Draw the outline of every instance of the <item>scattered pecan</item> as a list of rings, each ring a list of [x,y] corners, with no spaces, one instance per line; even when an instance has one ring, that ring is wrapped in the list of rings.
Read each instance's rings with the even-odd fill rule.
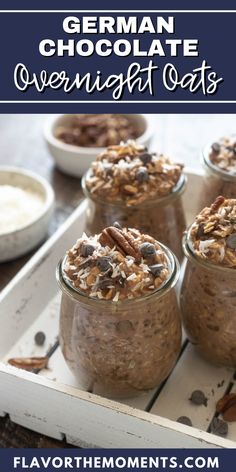
[[[215,213],[224,202],[225,200],[226,199],[222,196],[218,196],[212,204],[211,207],[211,213]]]
[[[231,394],[227,394],[218,401],[216,406],[216,410],[217,412],[222,414],[224,420],[229,422],[236,421],[236,394],[234,393],[229,393]]]
[[[19,368],[29,371],[33,371],[35,369],[41,369],[39,370],[46,368],[49,360],[50,359],[46,356],[42,357],[27,357],[12,358],[8,360],[8,363],[13,366]]]
[[[129,255],[135,258],[135,260],[140,260],[140,252],[135,240],[132,234],[111,226],[112,227],[105,228],[102,232],[100,236],[99,241],[102,245],[112,248],[115,246],[124,256]]]

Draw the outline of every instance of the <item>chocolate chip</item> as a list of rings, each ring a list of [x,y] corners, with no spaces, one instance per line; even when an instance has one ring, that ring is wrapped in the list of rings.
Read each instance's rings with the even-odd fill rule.
[[[228,433],[228,424],[224,421],[219,418],[213,418],[213,420],[211,424],[211,432],[216,435],[225,437]]]
[[[192,392],[190,399],[190,401],[196,405],[203,405],[207,406],[207,399],[204,393],[200,390],[196,390]]]
[[[198,227],[196,235],[197,239],[199,239],[205,235],[204,230],[205,225],[202,223],[200,223]]]
[[[227,248],[228,246],[231,249],[236,249],[236,233],[232,233],[234,234],[229,235],[226,241]]]
[[[96,264],[100,271],[105,272],[111,269],[111,261],[112,259],[108,256],[102,256],[97,260]]]
[[[122,230],[122,226],[118,223],[120,222],[115,221],[112,226],[118,229]]]
[[[114,286],[113,280],[107,277],[101,277],[99,280],[98,284],[98,288],[102,290],[104,290],[112,286]]]
[[[213,143],[211,147],[212,147],[212,149],[215,153],[219,153],[221,148],[220,144],[218,142],[214,142],[216,143]]]
[[[155,246],[153,244],[146,242],[142,244],[141,243],[140,249],[141,255],[145,258],[147,258],[154,255],[156,252]]]
[[[141,167],[137,170],[136,174],[136,178],[140,183],[147,182],[149,179],[149,175],[146,169],[146,168]]]
[[[190,418],[186,416],[180,416],[177,420],[178,423],[184,424],[190,426],[192,426],[192,422]]]
[[[36,345],[41,346],[45,343],[46,337],[45,333],[41,331],[40,331],[36,333],[34,339]]]
[[[148,153],[144,153],[140,155],[139,158],[142,162],[145,165],[151,162],[152,160],[152,155]]]
[[[93,245],[84,243],[80,246],[80,255],[83,257],[87,257],[92,255],[95,250],[95,247]]]
[[[156,277],[158,277],[163,269],[165,267],[161,264],[153,264],[155,265],[150,265],[149,268],[150,272]]]

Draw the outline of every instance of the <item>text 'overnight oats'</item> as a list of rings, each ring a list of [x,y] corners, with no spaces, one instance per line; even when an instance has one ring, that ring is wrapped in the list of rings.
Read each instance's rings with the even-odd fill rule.
[[[181,247],[180,240],[185,227],[185,221],[181,198],[185,185],[182,165],[173,163],[170,159],[162,154],[148,152],[146,148],[133,141],[129,141],[116,146],[110,146],[94,161],[84,179],[83,184],[84,191],[89,200],[90,205],[87,214],[87,230],[89,234],[100,231],[105,226],[111,225],[114,219],[119,221],[122,225],[135,227],[157,238],[173,250],[181,258]]]
[[[117,222],[113,226],[107,227],[99,234],[89,238],[84,234],[68,252],[63,262],[58,269],[58,278],[62,293],[60,325],[60,343],[65,359],[83,387],[107,396],[117,397],[135,395],[154,387],[164,380],[173,367],[179,353],[181,340],[180,316],[174,286],[178,277],[178,265],[174,256],[166,247],[160,244],[153,238],[134,229],[124,229]]]
[[[213,363],[236,367],[236,243],[236,199],[226,199],[222,196],[218,196],[211,206],[203,209],[198,215],[185,237],[184,247],[188,260],[181,292],[181,306],[186,330],[190,339],[201,353]]]

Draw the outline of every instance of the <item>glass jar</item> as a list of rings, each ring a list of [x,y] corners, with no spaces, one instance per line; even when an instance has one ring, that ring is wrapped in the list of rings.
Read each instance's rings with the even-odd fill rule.
[[[120,223],[122,227],[131,227],[136,228],[145,233],[148,234],[164,244],[171,249],[180,261],[183,259],[182,245],[182,236],[186,226],[185,218],[182,200],[182,194],[186,187],[186,177],[182,175],[172,193],[163,197],[145,201],[140,204],[129,206],[120,201],[114,202],[110,202],[100,199],[95,196],[87,189],[86,183],[87,173],[82,180],[82,185],[83,191],[88,200],[88,206],[86,214],[86,221],[85,232],[89,235],[101,232],[103,228],[112,225],[116,220]]]
[[[226,198],[236,198],[236,175],[225,171],[221,169],[210,160],[209,156],[211,152],[211,145],[207,145],[204,149],[202,153],[202,162],[206,173],[205,174],[203,184],[199,198],[199,209],[203,208],[210,205],[215,199],[218,195],[222,195]]]
[[[117,302],[92,298],[80,292],[73,287],[63,270],[65,260],[59,263],[57,271],[57,279],[62,292],[60,316],[60,344],[65,360],[83,388],[108,397],[127,397],[137,395],[160,384],[168,375],[172,369],[180,352],[181,342],[181,325],[180,314],[174,287],[179,277],[179,266],[177,260],[168,249],[164,248],[169,258],[171,273],[169,279],[158,289],[149,295],[135,299],[128,299]]]
[[[207,360],[218,365],[236,367],[236,270],[231,268],[217,265],[200,259],[195,255],[191,249],[191,243],[189,243],[189,236],[185,234],[183,242],[184,252],[187,258],[187,263],[181,289],[180,302],[184,326],[188,337],[202,356]]]

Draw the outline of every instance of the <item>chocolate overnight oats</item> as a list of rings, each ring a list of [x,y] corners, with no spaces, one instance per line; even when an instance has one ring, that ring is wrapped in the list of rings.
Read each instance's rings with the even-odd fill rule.
[[[177,281],[179,271],[178,264],[171,251],[151,237],[134,229],[123,229],[116,223],[91,238],[84,234],[68,252],[58,269],[57,276],[62,293],[60,324],[60,342],[63,354],[67,363],[84,388],[112,397],[124,397],[136,395],[157,385],[167,377],[174,365],[180,350],[181,338],[181,328],[179,311],[174,287]]]
[[[137,144],[133,140],[116,146],[111,146],[98,156],[83,180],[83,190],[89,201],[87,213],[86,231],[89,235],[101,231],[103,227],[111,225],[114,220],[118,220],[122,226],[129,226],[137,228],[164,243],[181,259],[182,255],[181,241],[183,232],[186,226],[181,196],[185,186],[185,179],[182,165],[171,162],[169,158],[161,154],[149,153],[144,146]]]
[[[181,306],[185,327],[190,340],[206,359],[216,364],[236,367],[236,199],[226,199],[219,195],[212,205],[203,209],[198,215],[184,238],[184,250],[188,259],[184,278],[181,290]]]
[[[232,135],[230,136],[221,138],[205,148],[203,152],[203,161],[206,172],[204,187],[200,197],[202,206],[208,205],[219,195],[223,195],[227,198],[236,198],[236,135]]]

